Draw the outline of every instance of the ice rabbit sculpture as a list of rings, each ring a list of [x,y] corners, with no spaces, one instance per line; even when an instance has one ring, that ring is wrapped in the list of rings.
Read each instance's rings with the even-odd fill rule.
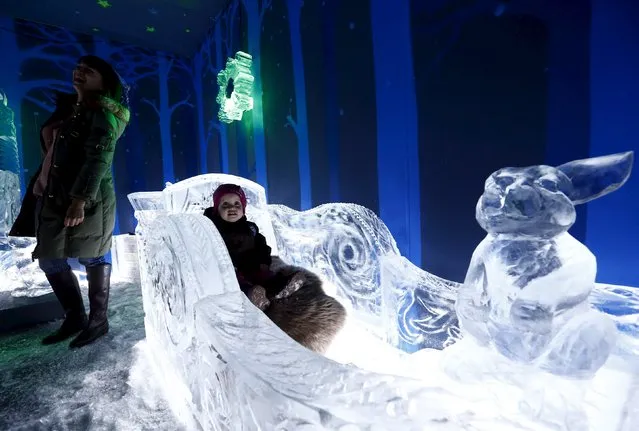
[[[574,161],[555,167],[541,165],[523,168],[506,168],[498,170],[486,180],[484,192],[476,206],[476,219],[488,234],[475,250],[463,285],[458,294],[456,309],[463,332],[485,345],[491,345],[504,356],[521,363],[530,363],[553,374],[581,378],[591,377],[606,361],[614,346],[617,332],[613,321],[607,316],[591,308],[588,299],[595,285],[596,259],[589,249],[568,233],[576,218],[575,206],[596,199],[621,187],[630,176],[633,163],[633,152]]]

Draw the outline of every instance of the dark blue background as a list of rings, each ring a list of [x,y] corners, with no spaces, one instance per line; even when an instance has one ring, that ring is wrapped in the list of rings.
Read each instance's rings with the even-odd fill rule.
[[[26,180],[39,161],[37,129],[50,108],[47,91],[68,87],[70,71],[77,56],[85,52],[100,54],[114,63],[129,84],[133,120],[118,149],[114,168],[119,199],[119,231],[132,231],[135,223],[125,195],[133,191],[162,189],[163,181],[175,181],[204,172],[229,172],[251,178],[268,187],[269,201],[303,209],[330,201],[357,202],[379,213],[395,236],[403,253],[422,268],[449,279],[462,280],[472,251],[484,234],[474,220],[474,208],[488,174],[505,165],[558,164],[571,160],[639,148],[639,53],[639,5],[633,1],[579,0],[520,0],[508,2],[503,14],[496,1],[325,0],[233,1],[214,21],[200,49],[189,58],[102,40],[96,34],[84,35],[9,18],[0,18],[0,49],[3,55],[0,83],[16,113]],[[599,259],[599,281],[639,286],[639,174],[635,174],[621,190],[581,208],[572,234],[589,246]],[[230,55],[241,49],[254,55],[255,109],[231,125],[220,125],[216,119],[216,75]]]

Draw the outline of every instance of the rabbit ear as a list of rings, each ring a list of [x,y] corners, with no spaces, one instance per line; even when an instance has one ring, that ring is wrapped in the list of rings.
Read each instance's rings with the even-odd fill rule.
[[[624,184],[631,174],[633,164],[634,152],[628,152],[574,161],[558,166],[557,169],[564,173],[571,181],[572,187],[564,193],[569,197],[574,204],[582,204],[607,194],[616,190]]]

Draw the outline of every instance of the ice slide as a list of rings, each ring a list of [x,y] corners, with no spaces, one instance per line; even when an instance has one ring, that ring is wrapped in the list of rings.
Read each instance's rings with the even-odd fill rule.
[[[188,428],[211,430],[416,430],[420,429],[471,430],[634,430],[639,428],[638,337],[639,296],[630,288],[598,286],[590,300],[597,305],[617,303],[626,311],[614,317],[619,332],[616,347],[603,366],[588,378],[573,378],[550,373],[530,364],[515,361],[470,337],[462,337],[453,308],[460,286],[419,270],[402,257],[385,225],[371,212],[357,205],[329,204],[300,213],[278,205],[267,205],[263,188],[245,179],[221,174],[206,174],[167,186],[162,192],[135,193],[129,196],[139,221],[137,233],[147,340],[147,355],[175,413]],[[350,312],[348,323],[325,357],[302,348],[279,329],[240,292],[226,248],[213,224],[200,214],[210,202],[214,189],[223,182],[235,182],[246,190],[249,202],[247,217],[257,223],[275,253],[289,263],[302,266],[319,273]],[[427,342],[431,348],[409,355],[391,346],[402,342],[415,345]],[[416,319],[405,310],[419,308]]]

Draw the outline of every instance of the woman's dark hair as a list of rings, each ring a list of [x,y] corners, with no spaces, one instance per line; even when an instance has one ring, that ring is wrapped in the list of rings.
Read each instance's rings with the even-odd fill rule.
[[[84,64],[90,68],[96,70],[101,74],[103,82],[103,95],[120,103],[123,95],[123,86],[119,76],[113,67],[106,61],[99,57],[91,55],[80,57],[77,64]]]

